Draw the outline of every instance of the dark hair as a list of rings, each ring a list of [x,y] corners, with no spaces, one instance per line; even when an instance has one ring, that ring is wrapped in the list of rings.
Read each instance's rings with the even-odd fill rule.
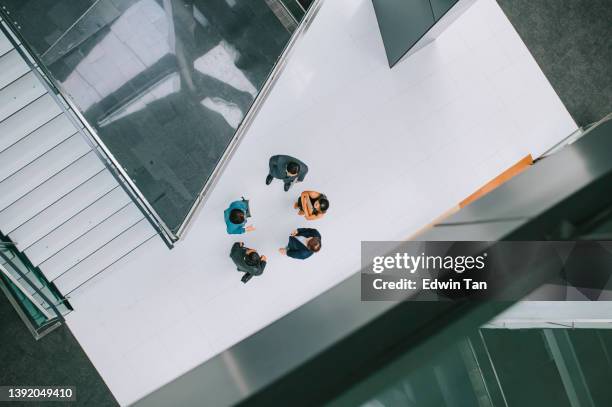
[[[300,165],[293,161],[288,163],[286,168],[287,172],[291,175],[296,175],[299,173]]]
[[[323,196],[321,196],[318,200],[321,212],[325,212],[328,210],[329,206],[329,202],[327,198]]]
[[[254,266],[258,265],[260,261],[260,257],[258,253],[254,251],[247,254],[246,253],[245,260],[246,264],[250,266]]]
[[[229,216],[229,220],[234,224],[242,224],[245,220],[245,213],[241,210],[237,208],[231,210]]]
[[[312,237],[307,243],[307,248],[313,252],[318,252],[321,248],[321,239],[318,237]]]

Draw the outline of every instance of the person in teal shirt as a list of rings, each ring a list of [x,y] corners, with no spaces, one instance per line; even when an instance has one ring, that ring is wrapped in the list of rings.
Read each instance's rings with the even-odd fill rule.
[[[249,204],[248,200],[243,199],[232,202],[228,208],[224,212],[224,217],[226,225],[227,234],[241,234],[255,230],[254,226],[246,226],[247,220],[250,216]]]

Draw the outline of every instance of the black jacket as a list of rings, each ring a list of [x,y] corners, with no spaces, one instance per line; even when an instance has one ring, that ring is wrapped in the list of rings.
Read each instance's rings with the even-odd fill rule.
[[[231,248],[230,257],[233,261],[237,267],[238,271],[246,273],[251,276],[258,276],[262,274],[264,270],[266,265],[266,261],[261,261],[256,265],[250,265],[246,263],[245,259],[248,248],[245,247],[238,242],[235,242]]]
[[[293,157],[285,155],[275,155],[270,158],[269,163],[269,170],[270,174],[275,178],[283,180],[286,183],[290,183],[297,179],[299,182],[303,181],[308,171],[308,166],[301,161]],[[300,168],[297,176],[289,176],[286,171],[286,167],[289,162],[294,162],[298,164]]]
[[[294,236],[290,236],[289,241],[287,247],[287,256],[298,259],[305,259],[309,257],[314,253],[298,239]],[[317,237],[321,240],[321,235],[316,229],[308,228],[300,228],[296,230],[298,232],[296,236],[301,236],[306,238]]]

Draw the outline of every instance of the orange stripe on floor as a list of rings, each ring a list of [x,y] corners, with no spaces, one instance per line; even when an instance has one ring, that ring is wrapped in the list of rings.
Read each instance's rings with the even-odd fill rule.
[[[423,233],[441,223],[447,218],[458,212],[459,210],[485,195],[525,170],[534,163],[531,155],[528,155],[522,159],[489,182],[461,202],[456,206],[448,210],[428,224],[424,226],[406,240],[414,240]]]
[[[521,173],[534,163],[531,154],[529,154],[511,167],[479,189],[467,198],[459,203],[459,207],[462,208],[466,206],[490,192],[506,182],[515,176]]]

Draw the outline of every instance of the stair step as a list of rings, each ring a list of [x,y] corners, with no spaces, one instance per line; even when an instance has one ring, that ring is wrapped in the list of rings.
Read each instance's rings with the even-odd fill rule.
[[[28,66],[16,49],[13,49],[0,57],[0,90],[22,76],[30,70]]]
[[[57,278],[70,269],[86,259],[86,258],[143,218],[143,216],[139,209],[134,205],[127,205],[100,224],[89,231],[78,239],[54,254],[52,257],[39,264],[39,267],[43,272],[47,279],[51,281]]]
[[[102,171],[67,195],[59,200],[13,231],[9,234],[10,238],[15,242],[20,251],[24,251],[31,245],[48,234],[78,213],[113,189],[120,188],[111,174],[107,171]]]
[[[0,31],[0,55],[2,55],[8,52],[13,49],[13,45],[12,44],[4,34],[4,33]]]
[[[0,123],[0,152],[4,150],[53,118],[61,113],[61,110],[51,95],[46,94],[10,117]]]
[[[9,234],[15,229],[73,190],[104,169],[104,165],[93,151],[91,151],[75,161],[66,168],[59,172],[48,180],[29,192],[17,201],[0,212],[0,226]]]
[[[143,219],[117,237],[73,268],[54,281],[59,290],[65,295],[67,295],[90,279],[104,270],[156,235],[155,231],[146,219]]]
[[[46,89],[33,72],[31,72],[11,83],[11,84],[0,90],[0,121],[4,120],[12,114],[16,112],[36,99],[46,93]]]
[[[0,153],[0,182],[27,165],[32,162],[46,152],[76,133],[76,129],[69,119],[64,115],[58,115],[53,119],[13,145]]]
[[[14,174],[0,182],[0,211],[4,209],[25,195],[57,174],[88,152],[90,148],[88,144],[83,140],[81,134],[76,134],[71,137]],[[3,228],[3,230],[6,234],[9,230]],[[0,223],[0,227],[5,226]]]
[[[29,248],[25,250],[25,253],[34,265],[38,265],[42,262],[61,250],[98,225],[127,205],[132,203],[128,196],[121,188],[117,187],[107,194],[54,230]]]

